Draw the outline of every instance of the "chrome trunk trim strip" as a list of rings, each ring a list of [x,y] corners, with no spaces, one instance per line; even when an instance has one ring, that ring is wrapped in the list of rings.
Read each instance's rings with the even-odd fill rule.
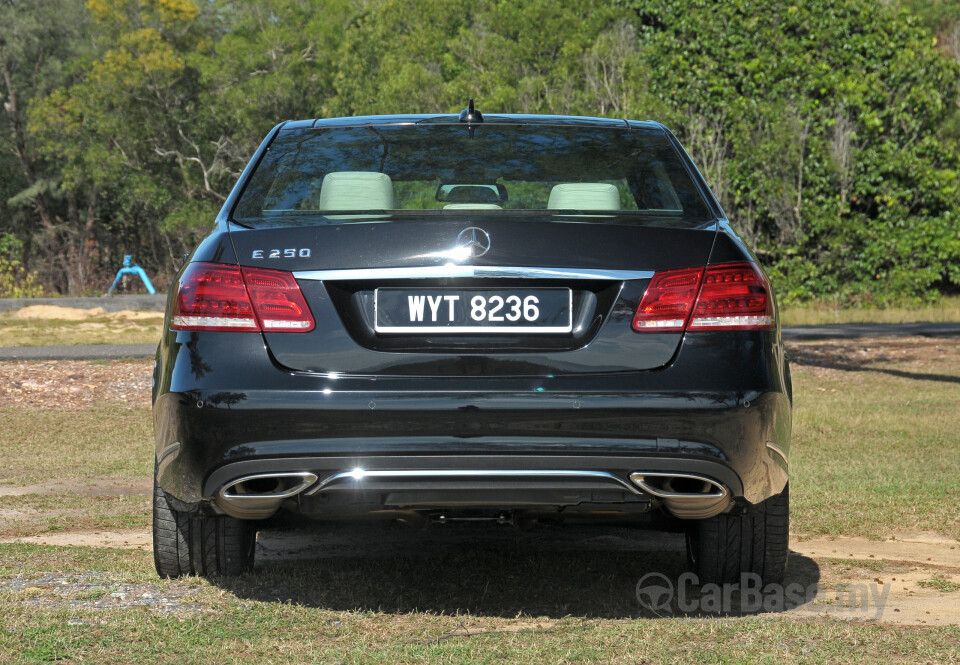
[[[654,271],[609,270],[603,269],[495,266],[474,266],[447,264],[438,266],[351,269],[302,271],[293,272],[294,276],[297,280],[320,281],[452,278],[511,278],[584,279],[618,281],[653,278]]]

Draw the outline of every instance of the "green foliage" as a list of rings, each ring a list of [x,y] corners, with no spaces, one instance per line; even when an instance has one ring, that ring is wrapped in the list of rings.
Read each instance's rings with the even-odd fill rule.
[[[953,22],[960,20],[960,5],[953,0],[899,0],[899,5],[922,19],[927,26],[934,30],[938,30]]]
[[[673,123],[707,173],[735,227],[751,239],[789,302],[837,293],[851,300],[882,300],[960,285],[958,145],[937,137],[938,129],[955,115],[960,83],[960,67],[939,51],[930,32],[912,15],[885,9],[870,0],[799,0],[792,2],[741,0],[720,3],[704,0],[634,0],[628,3],[640,20],[646,60],[659,75],[651,81],[654,93],[670,105]]]
[[[25,298],[40,297],[44,295],[43,287],[37,282],[36,275],[25,270],[20,260],[23,244],[13,235],[6,233],[0,235],[0,298]]]

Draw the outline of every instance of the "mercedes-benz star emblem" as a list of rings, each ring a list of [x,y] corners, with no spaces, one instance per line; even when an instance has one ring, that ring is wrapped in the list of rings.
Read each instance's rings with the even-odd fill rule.
[[[469,227],[460,232],[457,239],[457,247],[462,250],[469,257],[478,257],[483,255],[489,251],[491,244],[491,240],[489,234],[479,227]]]

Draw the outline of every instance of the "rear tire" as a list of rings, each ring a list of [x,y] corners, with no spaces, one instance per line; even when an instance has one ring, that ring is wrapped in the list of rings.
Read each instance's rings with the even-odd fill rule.
[[[741,574],[750,573],[760,576],[762,585],[782,583],[786,570],[789,546],[789,485],[782,492],[748,508],[743,515],[720,515],[698,522],[688,533],[688,551],[700,583],[733,584],[739,583]]]
[[[252,568],[256,531],[248,522],[225,516],[208,516],[177,511],[171,506],[167,496],[157,483],[155,477],[153,504],[153,546],[155,567],[160,577],[173,578],[194,574],[207,577],[220,576],[236,576]]]

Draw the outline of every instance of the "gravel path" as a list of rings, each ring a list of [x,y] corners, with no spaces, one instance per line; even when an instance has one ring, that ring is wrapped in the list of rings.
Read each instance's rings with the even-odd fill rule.
[[[102,345],[66,346],[16,347],[0,347],[0,361],[23,360],[35,361],[56,360],[92,360],[146,358],[151,358],[156,354],[157,344],[105,344]]]
[[[846,339],[870,337],[901,336],[942,337],[960,335],[960,322],[944,322],[940,323],[923,322],[919,323],[893,324],[842,324],[818,326],[804,326],[786,327],[782,329],[783,338],[790,341],[837,339]]]
[[[95,609],[106,610],[136,607],[149,607],[166,614],[178,614],[201,611],[203,607],[197,603],[184,602],[201,593],[201,588],[167,584],[162,590],[160,585],[114,581],[118,575],[108,572],[91,571],[64,573],[58,572],[48,573],[38,577],[19,575],[0,581],[0,590],[20,592],[27,596],[24,600],[25,605],[37,607],[66,607],[72,609]],[[96,619],[70,619],[68,624],[77,625],[97,623]]]

